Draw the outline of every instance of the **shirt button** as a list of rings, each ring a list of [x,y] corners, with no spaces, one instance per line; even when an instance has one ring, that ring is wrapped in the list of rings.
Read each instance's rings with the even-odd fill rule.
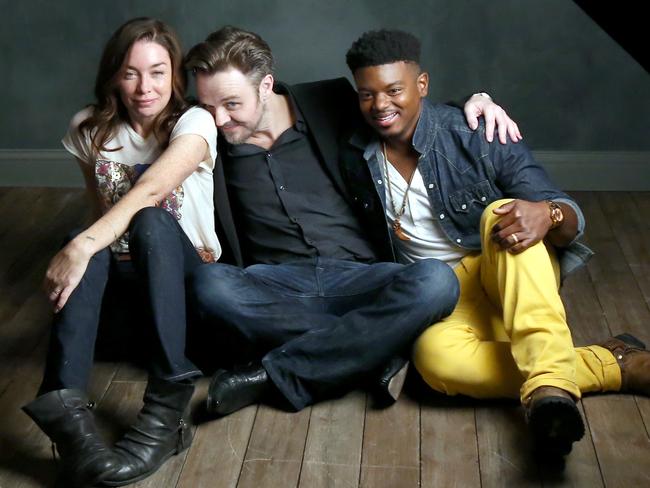
[[[431,189],[435,186],[434,185],[430,183],[428,186],[429,189]]]
[[[279,189],[282,191],[286,190],[285,189],[284,185],[280,185]]]
[[[445,218],[445,214],[443,213],[442,212],[439,216],[439,217],[441,220]]]
[[[481,201],[484,201],[482,202],[486,201],[486,197],[484,196],[482,196],[481,199]]]
[[[462,208],[463,210],[467,208],[467,205],[466,204],[462,204],[461,206],[461,210]]]
[[[380,179],[376,181],[379,182],[377,183],[381,185],[382,184],[382,180]]]
[[[456,241],[459,245],[461,243],[461,239],[459,238],[457,238]]]

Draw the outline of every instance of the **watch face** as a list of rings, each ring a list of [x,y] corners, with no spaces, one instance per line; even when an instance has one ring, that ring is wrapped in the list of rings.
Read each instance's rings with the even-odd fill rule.
[[[561,208],[557,203],[553,202],[549,202],[550,210],[550,217],[553,223],[552,227],[556,227],[563,222],[563,216],[564,218]]]

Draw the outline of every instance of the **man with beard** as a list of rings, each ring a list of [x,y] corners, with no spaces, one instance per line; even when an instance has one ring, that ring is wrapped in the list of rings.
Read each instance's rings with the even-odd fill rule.
[[[340,395],[365,381],[377,383],[387,402],[396,400],[406,369],[404,365],[413,341],[427,326],[451,313],[459,290],[452,269],[435,259],[404,265],[395,263],[391,249],[377,246],[352,210],[353,197],[343,183],[338,165],[340,149],[354,129],[363,122],[358,111],[355,92],[345,78],[292,86],[274,82],[271,48],[256,34],[226,26],[189,51],[185,64],[196,76],[197,94],[204,108],[212,113],[220,133],[219,158],[215,171],[215,207],[223,245],[230,248],[233,266],[222,263],[201,267],[194,279],[194,292],[202,319],[229,328],[255,349],[253,356],[262,360],[231,371],[218,370],[212,378],[206,406],[212,414],[224,415],[261,400],[276,397],[297,410],[324,398]],[[479,95],[477,104],[499,110],[501,138],[508,128],[512,138],[520,138],[515,124],[487,98]]]

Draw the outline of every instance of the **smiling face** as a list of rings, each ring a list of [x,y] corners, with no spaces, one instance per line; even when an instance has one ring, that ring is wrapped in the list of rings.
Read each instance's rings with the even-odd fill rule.
[[[129,50],[120,70],[117,76],[117,88],[122,102],[128,112],[131,124],[137,132],[145,132],[152,123],[156,116],[160,114],[169,102],[172,94],[172,69],[170,56],[167,50],[159,44],[154,42],[142,40],[134,43]]]
[[[354,73],[354,77],[358,93],[360,108],[368,124],[376,130],[383,139],[405,142],[410,142],[419,118],[422,97],[426,96],[428,89],[428,77],[427,73],[421,73],[417,64],[400,61],[393,63],[367,67],[357,69]]]
[[[264,124],[265,108],[264,100],[272,88],[272,75],[264,77],[258,87],[254,86],[253,82],[239,70],[232,68],[224,71],[219,71],[213,74],[197,73],[196,78],[197,95],[201,103],[214,117],[216,126],[230,144],[240,144],[249,140],[260,128]]]

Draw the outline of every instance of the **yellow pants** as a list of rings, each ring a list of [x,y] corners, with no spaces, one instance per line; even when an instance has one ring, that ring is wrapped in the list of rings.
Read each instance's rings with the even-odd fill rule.
[[[619,390],[621,386],[620,368],[611,352],[599,346],[574,348],[559,290],[559,266],[554,254],[541,242],[516,255],[502,250],[490,240],[491,229],[500,218],[491,211],[510,200],[500,200],[491,204],[485,211],[481,222],[482,252],[466,256],[455,269],[460,285],[460,300],[451,316],[426,329],[416,342],[414,350],[414,363],[423,378],[433,389],[449,395],[462,394],[477,398],[518,397],[523,401],[539,386],[555,386],[567,391],[577,398],[586,392]]]

